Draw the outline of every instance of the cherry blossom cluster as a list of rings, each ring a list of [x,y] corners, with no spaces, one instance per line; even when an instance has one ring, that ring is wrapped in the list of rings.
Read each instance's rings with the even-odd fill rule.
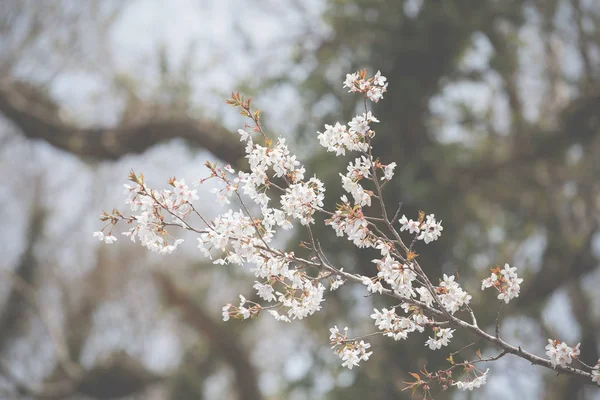
[[[448,276],[444,273],[443,278],[436,290],[440,300],[445,309],[452,314],[453,314],[463,307],[464,305],[468,305],[472,297],[472,296],[465,292],[455,280],[455,275]]]
[[[403,339],[407,339],[409,333],[416,331],[423,332],[427,324],[431,322],[422,312],[421,310],[415,309],[405,302],[402,306],[406,313],[410,313],[409,317],[399,316],[395,313],[395,308],[388,309],[384,308],[380,311],[378,309],[374,309],[374,313],[370,317],[375,320],[375,324],[384,335],[392,338],[397,341]]]
[[[341,334],[336,325],[332,328],[330,328],[330,341],[331,347],[334,351],[343,361],[342,366],[348,367],[351,370],[354,366],[358,366],[361,360],[367,361],[373,352],[366,352],[372,346],[368,343],[366,343],[362,340],[359,341],[348,338],[348,328],[346,327],[343,334]]]
[[[171,237],[166,228],[171,225],[186,227],[184,220],[191,211],[190,202],[198,199],[197,191],[189,189],[184,180],[178,181],[172,178],[169,183],[173,189],[153,190],[144,183],[144,177],[141,173],[139,176],[132,172],[129,177],[133,185],[125,184],[126,204],[130,205],[131,216],[125,217],[115,208],[111,213],[104,211],[101,220],[108,221],[111,227],[115,225],[119,220],[124,219],[130,224],[135,226],[122,234],[135,243],[137,237],[142,245],[152,251],[164,254],[172,253],[184,240]],[[108,243],[113,243],[118,239],[112,235],[112,228],[107,236],[102,231],[94,232],[94,236]]]
[[[380,71],[377,72],[374,77],[367,79],[367,71],[363,69],[357,72],[351,74],[347,74],[344,83],[344,87],[349,89],[349,92],[356,93],[362,93],[371,101],[376,103],[383,98],[383,94],[387,91],[388,84],[385,77],[381,75]]]
[[[448,328],[440,328],[434,327],[433,329],[434,333],[434,337],[429,337],[425,345],[429,347],[432,350],[441,349],[442,346],[448,346],[455,330]]]
[[[507,305],[510,301],[510,300],[519,296],[520,286],[523,280],[522,278],[518,278],[516,271],[516,267],[510,267],[507,262],[501,270],[499,266],[491,269],[491,276],[482,281],[482,290],[492,287],[496,288],[499,292],[498,299],[503,300]]]
[[[558,365],[565,367],[569,364],[571,364],[572,360],[577,358],[580,353],[580,342],[573,348],[569,346],[564,342],[560,342],[557,340],[548,339],[548,345],[544,348],[547,350],[546,354],[550,359],[550,361],[555,368]]]
[[[324,209],[325,187],[316,176],[305,178],[306,169],[289,149],[284,138],[271,139],[261,127],[260,110],[251,109],[251,100],[233,92],[228,102],[252,122],[237,131],[245,144],[246,170],[207,162],[208,175],[194,182],[199,186],[210,180],[217,183],[211,190],[219,203],[231,207],[210,220],[204,217],[193,204],[199,198],[197,189],[190,189],[183,180],[169,179],[170,189],[156,190],[147,186],[142,174],[131,173],[125,189],[130,215],[126,216],[116,209],[102,214],[101,219],[107,224],[93,236],[109,244],[117,240],[111,231],[121,221],[131,226],[123,235],[160,254],[172,253],[184,241],[171,233],[175,228],[195,232],[199,251],[215,264],[232,264],[247,268],[254,274],[253,288],[260,300],[253,302],[240,295],[238,305],[227,303],[222,309],[222,320],[257,318],[264,310],[276,320],[287,323],[308,317],[321,309],[328,281],[330,292],[348,282],[362,284],[368,293],[394,298],[398,305],[374,310],[375,331],[366,336],[380,335],[397,340],[406,340],[409,334],[431,332],[423,342],[433,351],[449,346],[457,330],[470,332],[503,349],[497,357],[483,359],[478,349],[476,361],[455,362],[453,356],[461,352],[450,353],[448,369],[435,372],[410,373],[417,380],[407,383],[408,387],[421,390],[427,395],[430,383],[435,381],[445,389],[452,386],[464,390],[472,390],[486,384],[488,370],[481,371],[474,367],[477,362],[490,362],[510,353],[560,371],[582,375],[599,383],[600,365],[586,370],[564,369],[579,353],[579,344],[574,349],[551,339],[544,359],[504,342],[499,335],[500,313],[497,320],[496,332],[494,336],[481,329],[469,305],[473,297],[458,283],[457,275],[444,274],[438,285],[434,285],[419,263],[415,247],[429,244],[440,238],[443,230],[442,221],[421,211],[412,219],[400,214],[399,207],[391,218],[383,201],[383,188],[393,179],[396,162],[385,163],[373,156],[372,139],[376,133],[371,126],[379,121],[368,108],[368,101],[378,102],[387,89],[386,78],[379,73],[368,79],[365,70],[347,75],[344,87],[365,97],[365,110],[345,124],[325,125],[325,131],[316,137],[327,151],[343,157],[348,150],[357,153],[348,163],[345,174],[340,173],[341,187],[349,194],[341,196],[334,210]],[[370,248],[379,251],[368,276],[351,273],[330,264],[312,230],[317,215],[340,237],[345,237],[358,248]],[[342,333],[334,326],[330,331],[331,348],[342,360],[342,366],[351,369],[372,356],[371,345],[363,337],[348,339],[348,327]],[[498,298],[506,303],[518,296],[523,279],[518,278],[515,267],[491,268],[491,276],[482,281],[482,290],[493,287],[499,291]],[[296,251],[284,251],[273,245],[279,231],[300,227],[308,233],[306,239]],[[466,371],[463,380],[454,380],[453,373],[460,366]],[[402,307],[403,315],[396,314],[397,307]]]
[[[336,156],[341,155],[345,155],[346,150],[362,152],[367,152],[370,147],[368,140],[373,137],[374,133],[369,124],[374,122],[378,124],[379,120],[374,117],[370,111],[360,115],[355,116],[348,124],[348,128],[338,122],[333,126],[325,124],[325,133],[318,132],[318,137],[320,144],[330,152],[335,152]]]
[[[427,244],[438,239],[441,235],[443,228],[441,224],[442,221],[436,221],[434,213],[427,216],[424,222],[422,217],[416,221],[411,219],[409,220],[404,214],[399,221],[401,225],[400,231],[407,231],[411,234],[416,234],[416,240],[422,240]]]
[[[347,236],[348,240],[352,241],[354,245],[360,248],[374,246],[377,241],[375,235],[369,230],[369,223],[365,217],[362,208],[353,206],[344,194],[341,198],[341,202],[333,216],[324,222],[333,228],[338,237]]]

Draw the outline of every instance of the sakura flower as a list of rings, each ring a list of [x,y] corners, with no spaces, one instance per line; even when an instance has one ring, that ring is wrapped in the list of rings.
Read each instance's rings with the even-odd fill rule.
[[[242,129],[238,129],[238,133],[240,134],[240,141],[247,141],[250,135],[248,132]]]
[[[377,72],[373,78],[373,82],[372,83],[377,86],[384,86],[387,79],[386,77],[382,76],[380,71],[377,71]]]
[[[358,73],[354,73],[350,74],[347,74],[344,82],[344,86],[342,87],[346,88],[346,87],[350,89],[349,92],[355,92],[359,89],[356,88],[355,82],[359,80],[359,76]]]
[[[336,290],[344,284],[345,282],[338,274],[333,282],[332,281],[330,287],[330,291],[332,291]]]
[[[404,215],[400,218],[399,222],[401,225],[400,231],[402,232],[403,231],[408,230],[410,234],[415,234],[419,232],[420,232],[420,223],[417,221],[413,221],[412,219],[408,220],[406,216]]]
[[[433,214],[427,215],[427,217],[425,222],[421,228],[421,232],[417,239],[422,240],[427,244],[438,239],[441,235],[442,228],[441,221],[437,222]]]
[[[368,292],[373,293],[379,292],[381,295],[383,292],[383,287],[379,281],[378,280],[374,282],[371,278],[365,277],[363,275],[362,280],[363,285],[367,286],[367,288]]]
[[[380,179],[382,180],[386,180],[388,181],[392,179],[394,174],[394,170],[397,164],[394,162],[393,162],[389,164],[384,168],[384,176]]]
[[[260,282],[256,281],[255,280],[255,285],[253,286],[256,290],[259,297],[260,297],[266,301],[270,302],[275,300],[276,298],[274,294],[274,290],[272,286],[268,284],[264,284]]]
[[[429,337],[425,345],[428,346],[432,350],[440,349],[442,346],[446,346],[449,344],[450,340],[453,336],[454,329],[446,328],[441,328],[435,333],[434,338]]]

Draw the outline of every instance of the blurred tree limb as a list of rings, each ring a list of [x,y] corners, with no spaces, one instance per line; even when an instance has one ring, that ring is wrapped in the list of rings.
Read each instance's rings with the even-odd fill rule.
[[[186,140],[193,146],[204,148],[224,161],[237,166],[244,155],[243,147],[239,143],[238,137],[217,124],[206,120],[197,120],[187,117],[177,117],[150,119],[141,123],[126,123],[113,127],[81,128],[64,121],[59,114],[60,107],[40,89],[28,83],[17,81],[5,81],[0,83],[0,112],[17,126],[26,137],[33,139],[42,139],[53,146],[81,157],[102,160],[115,160],[128,154],[141,153],[156,144],[174,138],[181,138]]]

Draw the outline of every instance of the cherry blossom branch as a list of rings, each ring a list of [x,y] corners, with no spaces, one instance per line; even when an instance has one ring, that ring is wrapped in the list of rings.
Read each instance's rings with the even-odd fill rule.
[[[156,191],[146,188],[142,175],[131,174],[130,179],[136,186],[126,186],[129,197],[126,201],[135,215],[126,218],[120,212],[104,213],[102,220],[109,224],[94,236],[109,243],[115,242],[111,228],[121,220],[134,225],[125,235],[154,251],[170,254],[183,239],[169,245],[165,239],[167,226],[176,225],[199,234],[198,246],[206,257],[219,264],[250,264],[257,279],[254,286],[259,297],[270,305],[248,301],[240,295],[240,305],[226,304],[222,309],[223,320],[255,318],[265,311],[279,321],[285,322],[310,316],[321,309],[327,279],[331,290],[336,290],[346,282],[355,282],[365,286],[369,295],[377,293],[400,301],[400,305],[373,311],[377,331],[355,338],[349,338],[347,329],[330,328],[332,350],[343,360],[342,365],[350,369],[369,359],[372,353],[364,339],[377,334],[403,341],[412,332],[430,330],[432,334],[425,343],[432,351],[448,346],[456,330],[467,332],[502,350],[499,356],[483,359],[477,351],[479,360],[455,363],[452,358],[457,352],[450,354],[451,367],[434,373],[412,374],[416,380],[407,387],[420,388],[429,395],[429,383],[435,377],[445,388],[450,384],[467,391],[485,384],[488,371],[478,371],[474,363],[495,361],[508,353],[562,373],[583,377],[596,383],[600,382],[600,364],[593,367],[582,364],[590,372],[567,365],[579,356],[579,345],[572,348],[555,340],[549,340],[545,359],[506,342],[499,336],[502,305],[519,296],[521,281],[513,266],[492,267],[490,276],[482,281],[482,290],[493,287],[502,303],[496,319],[495,334],[489,334],[478,326],[475,314],[469,303],[472,297],[460,285],[455,276],[444,274],[438,285],[433,284],[419,263],[414,249],[420,241],[428,244],[440,238],[443,227],[433,214],[420,213],[415,220],[400,215],[401,202],[390,220],[383,196],[383,187],[392,180],[397,163],[383,164],[373,156],[372,142],[375,132],[371,125],[379,122],[368,108],[368,100],[378,103],[387,89],[386,79],[379,72],[370,79],[364,70],[347,75],[344,85],[351,92],[363,94],[365,111],[346,124],[325,125],[325,131],[317,133],[320,144],[337,156],[356,151],[360,156],[348,164],[346,175],[340,174],[342,186],[352,199],[343,194],[334,212],[323,209],[325,187],[317,177],[304,179],[305,169],[289,150],[283,137],[275,141],[266,135],[260,123],[260,110],[251,110],[251,101],[236,93],[226,102],[241,109],[241,114],[253,121],[245,127],[261,134],[261,143],[254,142],[251,132],[238,129],[250,167],[249,173],[207,163],[211,175],[198,183],[216,177],[226,188],[215,190],[220,203],[230,204],[228,198],[235,194],[241,206],[239,211],[230,210],[208,222],[192,204],[199,196],[182,181],[169,180],[173,190]],[[338,237],[345,237],[359,248],[378,249],[382,257],[372,260],[376,267],[375,276],[364,276],[345,271],[328,260],[313,232],[314,215],[326,214],[325,224],[332,227]],[[293,229],[293,220],[305,227],[308,240],[300,243],[299,248],[310,251],[309,258],[275,248],[271,243],[278,230]],[[185,219],[193,212],[208,226],[206,230],[195,229]],[[452,371],[460,366],[466,370],[466,381],[454,381]],[[260,208],[260,216],[253,216],[245,200],[246,196]],[[373,201],[378,203],[380,216],[366,215]],[[412,235],[408,247],[400,234],[405,231]],[[470,323],[455,314],[465,310],[470,318]],[[372,181],[374,190],[364,189],[362,181]],[[164,222],[164,212],[173,217],[174,223]],[[279,196],[281,207],[272,205],[274,196]],[[395,313],[397,308],[402,308],[404,315]],[[108,237],[102,232],[110,226]],[[281,187],[273,180],[286,182]]]

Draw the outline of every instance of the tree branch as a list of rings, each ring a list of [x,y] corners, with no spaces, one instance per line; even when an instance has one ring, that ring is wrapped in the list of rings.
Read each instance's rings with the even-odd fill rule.
[[[41,90],[30,84],[23,82],[6,82],[0,82],[0,112],[17,126],[26,137],[33,139],[41,139],[55,147],[85,158],[104,160],[115,160],[129,153],[141,153],[157,143],[176,138],[186,139],[193,146],[204,148],[223,160],[237,167],[244,155],[243,147],[239,143],[238,137],[222,127],[207,120],[197,120],[187,117],[158,118],[135,124],[126,123],[113,127],[80,128],[63,120],[59,114],[59,106]]]

